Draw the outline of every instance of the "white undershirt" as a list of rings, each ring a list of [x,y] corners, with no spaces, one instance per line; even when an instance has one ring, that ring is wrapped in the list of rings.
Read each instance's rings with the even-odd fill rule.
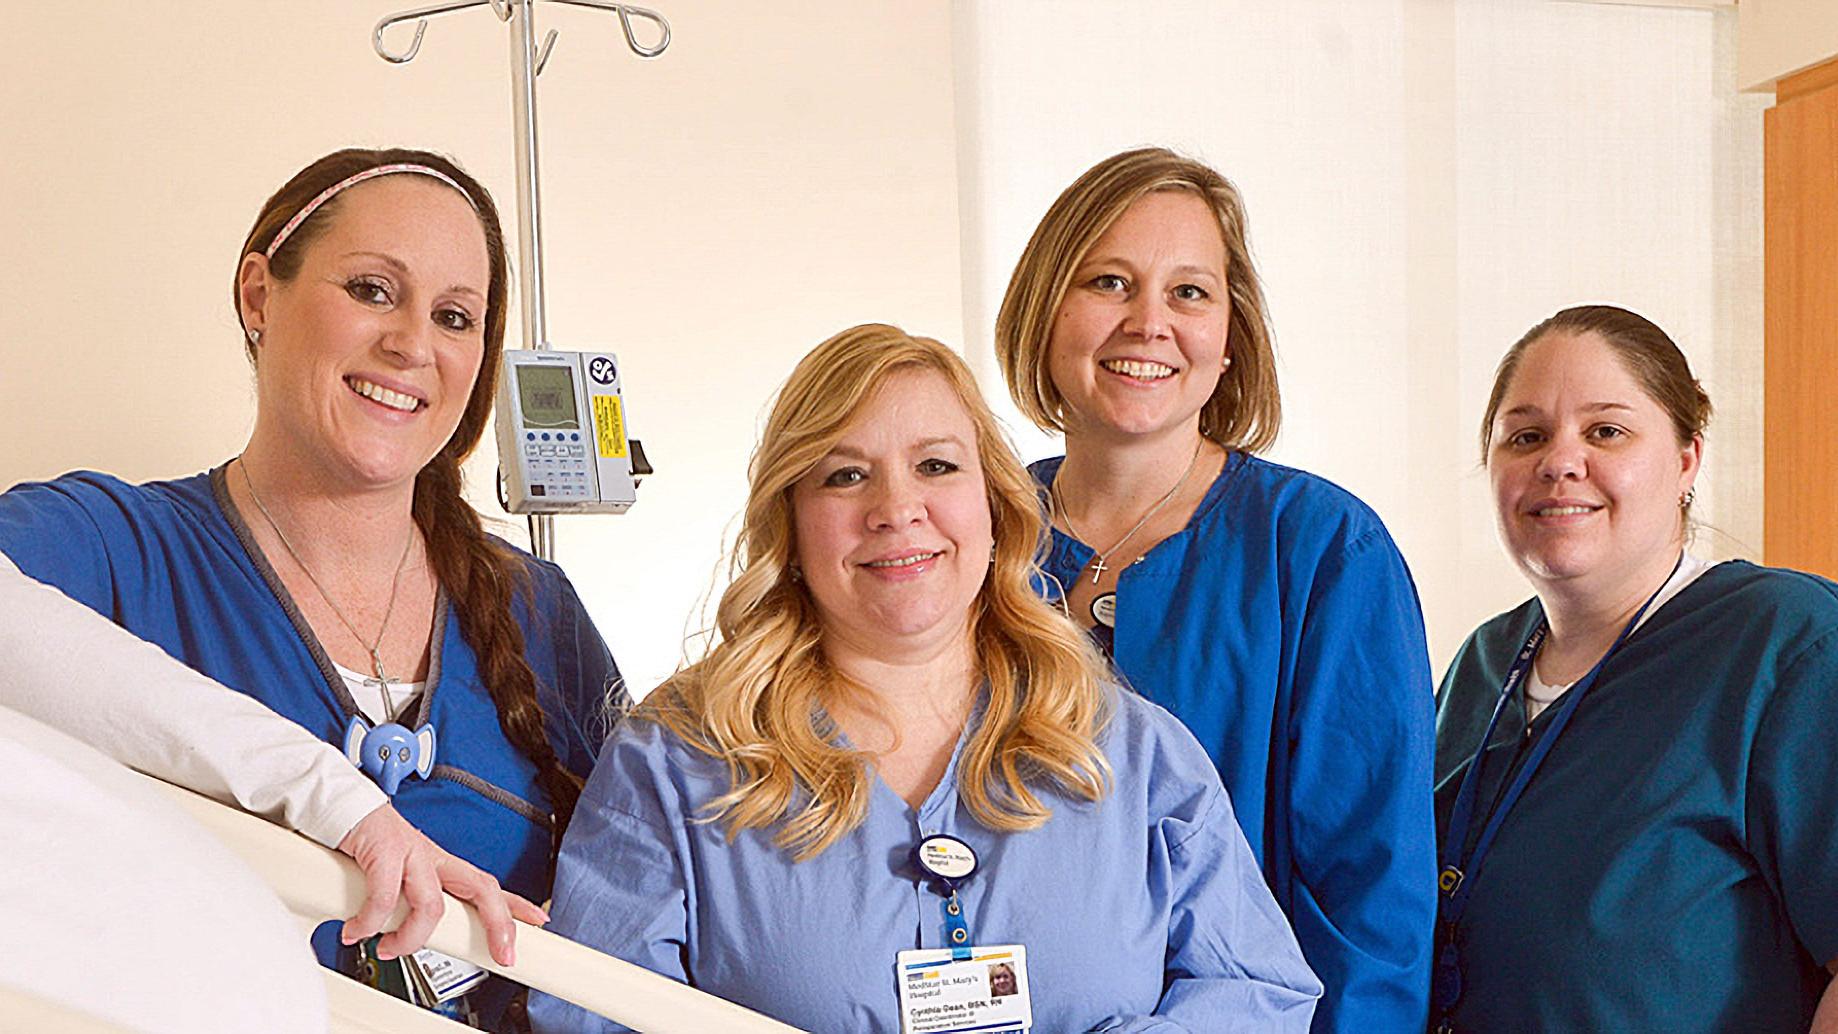
[[[424,689],[425,681],[380,683],[377,679],[333,662],[333,666],[344,682],[361,712],[373,726],[409,718],[407,705]]]
[[[1685,588],[1715,565],[1687,553],[1683,557],[1677,569],[1662,587],[1642,616],[1629,638],[1669,601]],[[1545,682],[1538,673],[1536,660],[1528,673],[1523,689],[1527,723],[1535,719],[1575,683],[1553,684]]]

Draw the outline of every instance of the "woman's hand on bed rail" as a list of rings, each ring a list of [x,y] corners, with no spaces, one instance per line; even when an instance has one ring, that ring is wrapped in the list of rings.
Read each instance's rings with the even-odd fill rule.
[[[514,965],[515,919],[538,926],[548,923],[549,917],[541,908],[518,895],[502,890],[493,877],[441,848],[412,825],[387,803],[363,818],[340,842],[337,849],[352,858],[364,873],[368,889],[363,907],[344,924],[341,939],[349,945],[379,932],[395,910],[399,896],[407,901],[409,912],[399,927],[382,938],[378,946],[379,957],[391,958],[422,948],[443,913],[442,891],[473,905],[485,927],[491,956],[502,965]]]

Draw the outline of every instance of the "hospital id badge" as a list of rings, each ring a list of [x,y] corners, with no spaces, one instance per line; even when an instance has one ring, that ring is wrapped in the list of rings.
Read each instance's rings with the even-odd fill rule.
[[[973,1031],[983,1034],[1028,1030],[1032,1025],[1031,1000],[1023,945],[1004,945],[973,948],[968,960],[954,960],[952,949],[923,949],[898,952],[896,965],[903,1034],[952,1034]]]
[[[432,999],[428,1005],[447,1002],[469,992],[484,982],[490,973],[466,961],[424,948],[415,952],[412,957]]]

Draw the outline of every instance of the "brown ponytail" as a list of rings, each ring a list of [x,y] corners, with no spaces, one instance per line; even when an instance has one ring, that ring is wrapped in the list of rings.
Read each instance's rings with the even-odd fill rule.
[[[480,679],[490,692],[505,736],[536,766],[538,780],[555,809],[551,860],[581,791],[582,781],[564,767],[546,734],[534,673],[526,662],[524,633],[512,614],[513,596],[521,590],[528,601],[530,577],[520,558],[485,532],[478,514],[462,497],[458,457],[445,449],[417,475],[412,513],[423,533],[435,572],[450,598],[464,638],[477,656]]]
[[[327,155],[299,172],[266,201],[238,257],[264,251],[285,222],[327,187],[361,171],[385,164],[408,163],[433,167],[459,183],[475,202],[491,265],[483,329],[484,346],[480,370],[458,427],[434,459],[417,474],[412,514],[424,536],[436,576],[450,598],[464,638],[477,656],[479,675],[492,696],[503,733],[536,768],[539,783],[550,799],[554,817],[551,862],[578,798],[583,782],[564,767],[546,734],[535,675],[525,659],[525,639],[511,607],[518,592],[533,604],[528,567],[516,553],[486,534],[478,515],[462,497],[460,463],[477,447],[489,420],[504,342],[508,288],[508,264],[502,228],[495,205],[485,188],[450,160],[430,152],[406,149],[374,150],[346,149]],[[269,261],[270,273],[286,281],[298,274],[301,256],[327,227],[341,203],[337,195],[303,222]],[[260,360],[256,347],[245,341],[252,363]]]

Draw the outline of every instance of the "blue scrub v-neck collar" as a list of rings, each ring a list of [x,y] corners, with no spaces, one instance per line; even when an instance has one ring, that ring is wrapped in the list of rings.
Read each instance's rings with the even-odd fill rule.
[[[257,544],[251,530],[231,501],[228,488],[226,461],[208,472],[211,496],[218,512],[257,574],[267,586],[316,665],[327,688],[347,719],[361,716],[362,712],[320,641],[275,570]],[[440,683],[444,642],[449,629],[450,606],[444,587],[437,583],[428,671],[423,691],[418,695],[413,721],[402,721],[412,729],[429,722],[435,693]]]
[[[975,692],[965,721],[940,779],[917,809],[883,780],[877,768],[869,761],[869,772],[875,792],[884,792],[897,802],[904,814],[921,824],[948,804],[957,791],[956,775],[961,756],[973,729],[979,727],[987,708],[988,687],[985,682]],[[841,750],[857,750],[841,726],[819,704],[814,711],[820,728],[825,724],[834,730],[830,741]]]
[[[1036,461],[1029,469],[1035,478],[1043,506],[1046,510],[1053,554],[1062,558],[1066,567],[1082,573],[1089,566],[1091,558],[1096,554],[1095,548],[1053,526],[1051,519],[1052,509],[1051,487],[1065,459],[1064,455]],[[1142,555],[1145,559],[1162,550],[1163,546],[1186,538],[1194,528],[1201,525],[1222,502],[1235,480],[1234,476],[1250,462],[1250,455],[1239,450],[1227,448],[1224,463],[1186,523],[1182,528],[1162,540]],[[1119,569],[1119,582],[1123,574],[1132,565],[1125,565]]]

